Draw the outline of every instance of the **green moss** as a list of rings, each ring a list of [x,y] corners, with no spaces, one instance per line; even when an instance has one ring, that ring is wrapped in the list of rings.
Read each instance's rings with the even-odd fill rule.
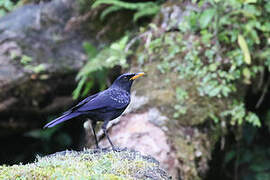
[[[149,44],[149,48],[142,49],[138,48],[137,59],[143,59],[142,66],[145,67],[144,71],[146,71],[148,75],[136,83],[136,89],[143,90],[142,94],[150,98],[153,102],[165,115],[171,119],[177,119],[181,125],[197,125],[202,123],[210,117],[214,115],[218,116],[220,112],[226,110],[230,100],[226,98],[221,99],[224,95],[226,87],[231,86],[231,81],[223,85],[218,83],[214,87],[212,82],[218,82],[215,78],[216,72],[213,72],[214,67],[203,63],[206,58],[202,54],[204,50],[198,37],[191,36],[187,39],[183,39],[183,35],[179,33],[167,33],[153,39]],[[209,77],[209,82],[202,79]],[[165,79],[165,81],[160,81],[161,79]],[[205,94],[200,91],[208,93],[209,94]],[[191,47],[188,50],[187,47]]]
[[[74,179],[110,179],[114,180],[131,179],[137,178],[140,179],[144,179],[145,175],[156,168],[156,176],[160,179],[166,179],[164,176],[165,172],[163,170],[163,174],[159,172],[159,167],[157,162],[150,158],[145,156],[140,155],[138,152],[126,150],[121,150],[117,152],[106,150],[86,150],[81,152],[69,151],[54,154],[49,156],[43,157],[38,157],[34,163],[26,164],[27,165],[0,166],[0,179],[61,179],[65,178]]]
[[[229,110],[234,99],[242,103],[241,97],[243,93],[234,94],[237,92],[242,92],[237,89],[237,85],[250,83],[250,78],[254,77],[259,70],[255,64],[253,68],[248,68],[244,56],[239,48],[232,51],[229,50],[221,55],[219,44],[211,45],[211,41],[214,37],[207,31],[201,32],[201,35],[196,35],[195,31],[199,29],[192,29],[191,22],[195,23],[188,18],[179,25],[179,27],[185,23],[190,24],[189,31],[180,29],[183,32],[170,32],[162,34],[158,33],[159,29],[156,25],[151,25],[152,29],[145,33],[150,40],[146,46],[143,42],[141,45],[143,48],[139,47],[136,54],[139,61],[143,67],[152,68],[153,61],[157,62],[154,68],[158,70],[155,75],[160,74],[164,77],[169,77],[174,73],[176,85],[172,88],[176,91],[172,93],[174,97],[169,106],[176,111],[167,113],[171,118],[180,119],[182,124],[189,125],[194,125],[204,122],[208,117],[212,119],[216,122],[220,121],[223,112]],[[252,124],[259,126],[260,123],[256,115],[248,111],[244,107],[245,115],[243,119]],[[229,114],[232,119],[240,114],[235,111]],[[167,79],[159,77],[157,83],[169,86],[169,83],[161,82],[160,79]],[[199,16],[197,13],[192,15]],[[247,115],[252,114],[252,116]]]

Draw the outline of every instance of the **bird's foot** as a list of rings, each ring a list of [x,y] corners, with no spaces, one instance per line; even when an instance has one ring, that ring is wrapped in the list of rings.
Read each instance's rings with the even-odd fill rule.
[[[121,152],[121,148],[118,147],[114,147],[113,145],[112,150],[115,152]]]

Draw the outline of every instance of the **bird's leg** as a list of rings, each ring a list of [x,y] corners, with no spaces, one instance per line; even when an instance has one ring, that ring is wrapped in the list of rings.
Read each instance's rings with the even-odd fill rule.
[[[96,121],[91,120],[91,122],[93,133],[95,138],[96,148],[99,149],[99,147],[97,137],[95,132],[96,122]]]
[[[109,121],[104,121],[103,126],[102,124],[102,129],[110,144],[113,150],[115,150],[115,148],[108,135],[107,130],[107,125]]]

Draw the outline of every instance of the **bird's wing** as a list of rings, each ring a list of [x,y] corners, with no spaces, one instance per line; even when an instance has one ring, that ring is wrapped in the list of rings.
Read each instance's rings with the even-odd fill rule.
[[[104,91],[90,101],[87,102],[77,109],[77,111],[82,112],[94,110],[103,108],[110,109],[121,109],[127,107],[127,106],[129,103],[129,95],[126,100],[119,101],[116,97],[112,98],[110,93]]]
[[[82,106],[90,101],[99,95],[99,93],[96,93],[96,94],[89,96],[80,102],[75,106],[71,108],[65,112],[64,111],[63,115],[66,114],[73,112],[80,108]]]
[[[75,111],[81,107],[85,104],[91,101],[100,94],[98,93],[96,94],[95,94],[86,98],[79,103],[75,106],[71,108],[67,111],[63,113],[63,115],[46,124],[44,127],[45,128],[49,128],[54,126],[58,124],[68,120],[76,117],[82,115],[80,114],[82,113]]]

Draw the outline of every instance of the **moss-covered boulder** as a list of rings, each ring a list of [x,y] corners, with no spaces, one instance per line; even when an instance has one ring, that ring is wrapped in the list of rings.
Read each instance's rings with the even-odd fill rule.
[[[169,175],[159,167],[159,162],[149,156],[144,156],[135,151],[127,149],[118,149],[115,151],[108,149],[89,149],[82,151],[66,151],[60,152],[44,157],[38,157],[35,162],[23,165],[4,166],[0,166],[0,179],[106,179],[110,180],[139,179],[159,179],[161,180],[170,179]]]

